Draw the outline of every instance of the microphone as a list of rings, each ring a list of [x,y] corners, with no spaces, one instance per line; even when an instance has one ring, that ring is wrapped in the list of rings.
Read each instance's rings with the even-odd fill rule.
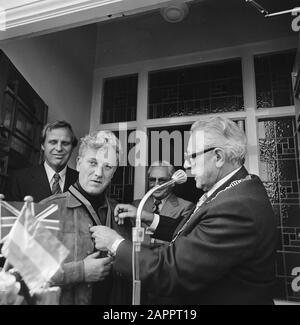
[[[178,170],[173,174],[172,179],[176,180],[175,181],[175,183],[180,184],[185,183],[187,180],[187,176],[186,172],[180,169]]]
[[[177,184],[181,184],[186,182],[187,180],[187,175],[182,169],[178,170],[172,175],[171,180],[164,183],[155,187],[157,191],[157,189],[160,189],[166,187],[167,187],[176,183]]]

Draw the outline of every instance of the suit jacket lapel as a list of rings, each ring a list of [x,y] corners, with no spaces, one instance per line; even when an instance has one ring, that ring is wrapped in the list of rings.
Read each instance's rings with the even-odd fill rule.
[[[178,205],[179,205],[177,197],[172,193],[171,193],[165,202],[161,209],[160,214],[166,216],[171,217],[176,214]]]
[[[33,191],[36,195],[35,196],[41,197],[43,198],[51,196],[51,190],[47,175],[45,169],[43,165],[39,165],[34,171],[31,176],[32,176],[32,187]]]

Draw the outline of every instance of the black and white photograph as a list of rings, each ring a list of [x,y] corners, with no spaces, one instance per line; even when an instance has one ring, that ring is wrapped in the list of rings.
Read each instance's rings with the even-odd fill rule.
[[[259,306],[300,305],[300,0],[294,0],[51,0],[0,0],[0,306],[72,305],[99,306],[97,319],[135,322],[139,320],[201,320],[201,306]]]

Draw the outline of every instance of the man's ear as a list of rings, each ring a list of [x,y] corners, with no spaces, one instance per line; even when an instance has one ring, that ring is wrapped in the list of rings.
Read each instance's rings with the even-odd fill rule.
[[[216,162],[216,166],[217,168],[221,168],[225,163],[225,157],[226,159],[225,152],[222,148],[216,148],[215,151]]]
[[[44,152],[45,149],[43,144],[41,144],[41,148]]]

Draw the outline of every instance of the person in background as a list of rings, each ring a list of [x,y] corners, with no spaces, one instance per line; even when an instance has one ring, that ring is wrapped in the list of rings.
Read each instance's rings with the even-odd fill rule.
[[[187,218],[180,220],[144,212],[142,217],[157,238],[170,241],[170,245],[152,249],[142,248],[140,254],[140,277],[142,284],[154,293],[175,299],[177,304],[233,304],[273,304],[273,292],[275,280],[275,252],[278,236],[275,216],[264,186],[258,176],[250,175],[244,166],[247,145],[245,133],[234,122],[225,118],[216,116],[200,119],[193,124],[185,158],[185,168],[190,169],[196,183],[196,187],[204,191],[193,213]],[[106,249],[115,256],[114,269],[125,277],[132,277],[132,243],[113,230],[102,226],[96,226],[91,228],[97,249]],[[136,217],[136,208],[130,205],[120,204],[115,208],[115,213],[118,218]]]
[[[163,215],[174,219],[187,217],[191,214],[195,207],[193,203],[176,196],[173,191],[175,184],[172,185],[154,192],[151,197],[148,198],[144,205],[144,210],[155,213]],[[175,171],[175,167],[166,161],[154,161],[150,166],[148,170],[148,178],[149,190],[158,185],[165,183],[170,180]],[[144,243],[145,245],[145,242],[151,246],[155,246],[161,244],[162,242],[158,240],[146,236]],[[134,206],[138,207],[141,201],[142,200],[135,200],[133,203]]]
[[[111,270],[112,258],[95,250],[94,243],[90,233],[90,226],[95,225],[103,225],[119,231],[124,238],[130,238],[130,232],[126,230],[126,223],[120,227],[114,220],[113,212],[117,202],[107,196],[106,191],[117,168],[119,160],[120,146],[119,141],[113,133],[109,131],[93,132],[82,138],[77,161],[78,179],[76,183],[70,186],[66,193],[57,194],[43,200],[41,204],[57,204],[59,208],[58,213],[60,224],[60,229],[58,233],[58,238],[69,250],[69,254],[61,268],[50,281],[50,286],[60,286],[62,290],[59,304],[84,305],[95,304],[99,305],[114,304],[123,304],[130,303],[131,290],[126,291],[127,285],[130,289],[130,282],[122,279]],[[129,220],[127,227],[131,228]]]
[[[18,170],[14,173],[8,183],[8,189],[5,197],[7,201],[23,201],[24,197],[28,195],[32,196],[35,202],[39,202],[43,199],[52,195],[64,192],[69,188],[69,186],[76,182],[78,175],[77,171],[68,167],[67,165],[72,153],[78,142],[70,124],[65,121],[55,121],[45,125],[42,131],[41,138],[41,147],[43,151],[44,158],[44,162],[40,165]]]

